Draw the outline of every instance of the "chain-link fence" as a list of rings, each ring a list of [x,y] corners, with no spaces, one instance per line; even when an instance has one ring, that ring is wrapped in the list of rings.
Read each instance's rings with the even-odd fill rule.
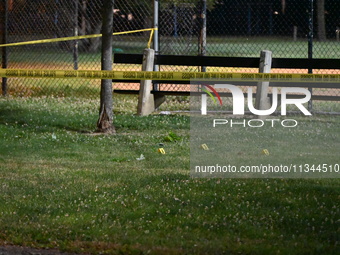
[[[223,0],[187,0],[183,1],[171,0],[132,0],[124,1],[116,0],[114,12],[114,32],[118,32],[153,27],[155,21],[158,25],[157,53],[169,55],[197,55],[239,57],[259,57],[260,50],[272,50],[274,58],[313,58],[340,59],[340,1],[336,0]],[[101,27],[101,12],[102,0],[1,0],[1,32],[2,42],[13,42],[37,40],[41,39],[100,33]],[[2,66],[13,69],[19,68],[52,69],[100,69],[100,38],[53,43],[2,48]],[[100,80],[31,79],[11,78],[7,80],[7,94],[22,96],[39,96],[43,95],[66,96],[78,96],[98,97]],[[148,31],[131,34],[114,36],[113,53],[142,53],[147,44],[150,35]],[[337,74],[340,70],[273,69],[272,72],[306,72]],[[254,68],[232,68],[206,67],[205,71],[242,72],[259,72]],[[187,71],[203,70],[196,66],[185,67],[181,66],[160,66],[158,70]],[[140,65],[113,64],[115,70],[140,70]],[[317,93],[340,96],[339,89],[318,90]],[[114,84],[117,88],[134,89],[138,88],[137,84]],[[180,86],[172,85],[162,85],[161,89],[177,90]],[[154,19],[155,10],[158,14],[158,21]]]
[[[296,0],[287,1],[271,0],[262,1],[256,0],[246,0],[234,1],[230,0],[212,1],[193,1],[189,4],[176,1],[167,2],[161,1],[160,40],[160,54],[199,55],[235,57],[259,57],[261,50],[269,50],[273,52],[273,58],[317,58],[340,59],[340,42],[339,38],[340,28],[340,2],[333,0],[304,0],[300,1]],[[339,74],[339,69],[281,69],[271,69],[273,73],[320,73]],[[236,72],[258,72],[258,68],[237,68],[205,67],[205,71]],[[313,89],[313,95],[326,96],[340,96],[340,89]],[[183,70],[183,66],[163,66],[159,70]],[[162,90],[176,90],[177,85],[160,85]],[[202,70],[202,67],[186,67],[185,70],[195,71]],[[318,102],[313,107],[317,109]],[[339,110],[338,106],[332,109]]]
[[[33,1],[25,0],[20,1],[14,0],[1,0],[1,12],[2,16],[1,33],[3,40],[7,29],[6,42],[17,42],[93,34],[101,34],[101,18],[102,0],[37,0]],[[100,50],[101,42],[100,38],[95,38],[72,41],[11,47],[7,47],[7,53],[2,55],[2,61],[7,56],[7,68],[15,69],[19,68],[36,69],[63,69],[100,70]],[[62,96],[76,96],[99,97],[100,80],[42,79],[30,79],[12,78],[7,80],[7,94],[19,96],[39,96],[43,95]],[[145,27],[152,27],[148,17],[152,16],[151,10],[146,3],[142,4],[135,0],[127,4],[123,1],[117,3],[114,12],[114,32],[138,29]],[[146,46],[150,32],[121,36],[116,36],[113,48],[113,52],[140,53]]]
[[[205,12],[207,31],[206,50],[206,55],[242,57],[258,57],[260,50],[266,49],[274,52],[274,57],[303,58],[308,58],[308,40],[313,39],[312,49],[314,58],[339,58],[340,54],[337,49],[339,45],[340,11],[340,2],[335,0],[267,0],[263,1],[257,0],[246,0],[234,1],[230,0],[208,1],[205,10],[202,1],[189,1],[182,3],[175,1],[161,1],[160,15],[161,53],[168,54],[200,54],[201,34]]]

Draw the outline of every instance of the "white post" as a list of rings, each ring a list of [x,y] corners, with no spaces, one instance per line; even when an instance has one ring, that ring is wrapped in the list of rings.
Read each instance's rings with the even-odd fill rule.
[[[256,97],[255,104],[255,108],[259,110],[266,110],[270,108],[270,98],[268,97],[269,83],[270,82],[258,82],[257,87]],[[272,52],[267,50],[262,50],[260,56],[260,60],[259,73],[270,73],[271,69],[272,61]]]
[[[201,97],[201,115],[207,115],[207,96],[206,94],[202,94]]]
[[[143,116],[149,115],[151,113],[155,110],[154,96],[151,93],[152,84],[152,80],[141,80],[140,85],[138,104],[137,110],[137,114]],[[143,58],[142,71],[153,71],[155,51],[152,49],[145,49],[143,54]]]

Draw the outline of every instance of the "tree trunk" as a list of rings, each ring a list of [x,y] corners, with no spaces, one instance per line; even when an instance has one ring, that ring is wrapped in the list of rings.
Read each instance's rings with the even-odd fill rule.
[[[320,41],[324,41],[328,38],[326,38],[326,33],[325,16],[325,0],[317,0],[317,10],[318,34],[318,38]]]
[[[102,49],[101,64],[102,70],[112,70],[112,38],[113,16],[113,12],[114,0],[105,0],[103,4],[102,15],[103,22],[102,31]],[[104,133],[115,133],[115,129],[113,123],[113,111],[112,88],[112,79],[102,79],[101,82],[100,103],[100,107],[99,118],[97,124],[97,131]]]
[[[90,40],[89,38],[89,43],[88,52],[97,52],[97,51],[100,46],[100,38],[91,38]],[[95,28],[91,30],[91,34],[100,34],[100,33],[102,26],[102,22],[101,22],[96,25],[95,24]]]

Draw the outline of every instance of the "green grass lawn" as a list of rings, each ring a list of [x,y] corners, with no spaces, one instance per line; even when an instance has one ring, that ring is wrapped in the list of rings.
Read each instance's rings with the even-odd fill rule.
[[[211,55],[217,55],[233,57],[259,57],[260,51],[263,50],[270,50],[273,54],[273,58],[308,58],[308,44],[307,39],[303,40],[293,41],[292,38],[280,37],[250,37],[246,38],[242,37],[212,37],[207,39],[207,51],[211,53]],[[339,58],[340,54],[337,48],[339,47],[339,43],[333,40],[330,40],[326,42],[313,41],[313,58]]]
[[[135,117],[136,96],[115,96],[115,124],[118,134],[111,136],[89,134],[94,130],[98,114],[99,100],[67,98],[0,98],[0,243],[42,248],[54,247],[65,251],[88,252],[95,254],[337,254],[339,247],[339,179],[190,179],[189,116],[180,114],[166,115],[153,114],[147,117]],[[327,117],[317,116],[318,123],[316,132],[321,134],[339,128],[339,117]],[[339,144],[339,135],[324,136],[330,147]],[[174,110],[179,103],[175,97],[162,108]],[[303,126],[306,130],[306,135],[313,133],[308,121]],[[166,154],[157,153],[159,143],[163,143]],[[290,156],[302,149],[289,147]],[[334,158],[336,152],[332,151],[329,156]],[[137,160],[143,153],[145,160]],[[173,140],[168,139],[168,135],[177,137]]]

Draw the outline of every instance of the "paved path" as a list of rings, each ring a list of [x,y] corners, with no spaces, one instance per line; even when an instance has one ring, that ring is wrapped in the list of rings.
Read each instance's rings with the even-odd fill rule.
[[[0,246],[0,255],[80,255],[82,254],[70,253],[60,252],[60,251],[52,249],[51,250],[37,249],[30,248],[17,246]]]

